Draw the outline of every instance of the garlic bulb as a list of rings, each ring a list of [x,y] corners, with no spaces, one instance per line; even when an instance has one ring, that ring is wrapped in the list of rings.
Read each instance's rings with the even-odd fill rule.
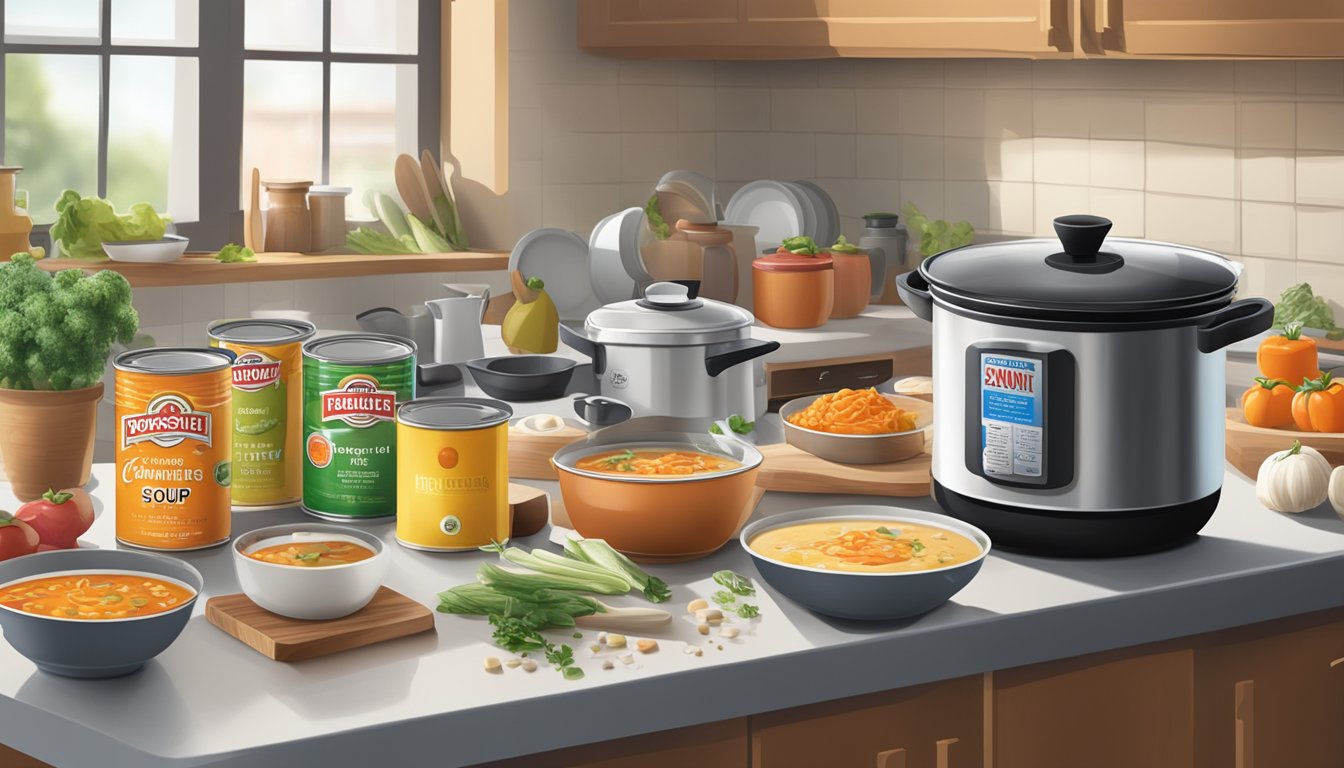
[[[1328,488],[1328,497],[1332,507],[1338,516],[1344,519],[1344,467],[1337,467],[1332,472],[1329,479]]]
[[[1256,483],[1257,498],[1265,507],[1278,512],[1299,513],[1313,508],[1326,501],[1331,479],[1331,469],[1329,463],[1318,451],[1295,441],[1290,449],[1274,453],[1265,459],[1259,470]]]

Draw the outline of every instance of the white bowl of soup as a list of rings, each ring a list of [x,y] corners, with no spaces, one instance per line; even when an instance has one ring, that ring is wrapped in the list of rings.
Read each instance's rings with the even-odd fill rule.
[[[895,620],[921,615],[942,605],[969,583],[992,548],[989,537],[976,527],[938,513],[874,505],[849,505],[806,509],[778,514],[753,522],[741,531],[740,542],[753,560],[762,578],[781,594],[815,612],[844,619]]]
[[[163,555],[131,551],[82,548],[44,552],[0,562],[0,625],[9,644],[47,673],[80,678],[109,678],[133,673],[172,644],[188,621],[204,583],[200,572],[183,561]]]
[[[233,543],[233,554],[239,583],[245,594],[261,608],[279,615],[302,620],[328,620],[350,615],[365,607],[377,593],[388,571],[390,558],[382,539],[365,531],[349,527],[314,523],[296,523],[258,529],[238,536]]]

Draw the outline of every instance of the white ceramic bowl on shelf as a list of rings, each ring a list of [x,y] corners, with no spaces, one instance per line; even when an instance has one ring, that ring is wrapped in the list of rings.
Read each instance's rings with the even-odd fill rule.
[[[145,241],[103,242],[103,251],[114,261],[138,263],[163,263],[179,260],[185,252],[188,244],[188,238],[176,235],[165,235],[162,239]]]

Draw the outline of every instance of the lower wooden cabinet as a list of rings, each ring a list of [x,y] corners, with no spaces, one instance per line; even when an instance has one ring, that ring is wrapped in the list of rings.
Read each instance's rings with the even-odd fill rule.
[[[983,764],[984,681],[981,675],[765,714],[751,718],[751,768],[969,768]]]
[[[665,731],[480,765],[475,768],[745,768],[748,763],[748,722],[746,717],[709,724]]]

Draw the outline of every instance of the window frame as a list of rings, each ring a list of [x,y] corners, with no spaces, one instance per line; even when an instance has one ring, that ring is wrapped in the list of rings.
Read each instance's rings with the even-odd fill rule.
[[[246,50],[244,42],[244,0],[199,0],[197,46],[114,45],[111,40],[112,0],[99,0],[99,40],[60,42],[5,42],[5,0],[0,0],[0,85],[4,82],[6,53],[98,55],[100,68],[97,158],[97,195],[106,197],[110,83],[110,60],[113,55],[189,57],[198,59],[199,127],[198,148],[198,220],[176,223],[178,232],[190,238],[197,250],[210,250],[242,239],[243,221],[239,204],[242,155],[244,67],[247,60],[305,61],[321,63],[323,76],[322,113],[323,149],[321,183],[327,183],[330,163],[330,75],[332,63],[382,63],[417,65],[417,133],[419,146],[440,153],[441,71],[442,48],[441,23],[447,0],[418,0],[417,53],[409,54],[331,52],[331,0],[322,0],[322,51]],[[0,160],[4,152],[4,100],[0,98]],[[33,231],[45,233],[50,225],[39,225]],[[124,208],[136,201],[113,201]]]

